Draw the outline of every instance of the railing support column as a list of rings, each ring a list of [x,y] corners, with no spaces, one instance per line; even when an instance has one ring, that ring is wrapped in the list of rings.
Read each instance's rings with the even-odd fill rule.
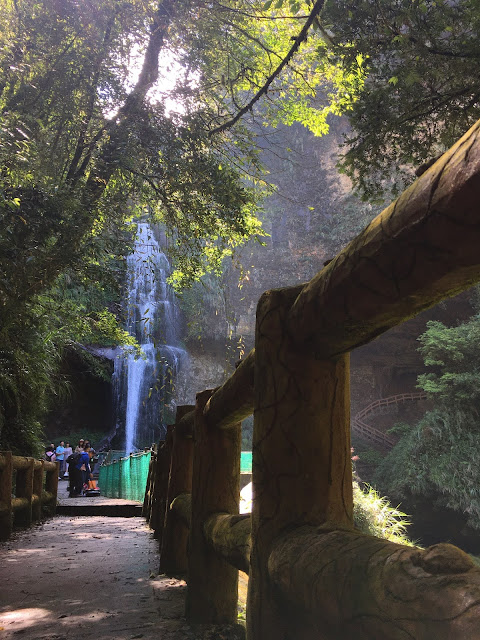
[[[154,492],[150,523],[150,527],[154,529],[154,537],[159,540],[159,544],[161,548],[163,536],[166,504],[168,486],[168,482],[171,459],[172,446],[173,440],[172,425],[168,425],[164,443],[159,444],[155,469]]]
[[[152,444],[151,451],[151,455],[148,472],[147,478],[146,487],[142,509],[142,518],[143,516],[148,522],[150,518],[152,496],[154,463],[156,459],[157,448],[157,444]]]
[[[42,514],[42,492],[43,486],[44,464],[44,460],[35,462],[33,474],[33,492],[32,515],[33,520],[37,521],[41,520]]]
[[[208,426],[203,412],[206,404],[213,392],[209,390],[198,394],[196,403],[194,433],[195,444],[193,470],[192,503],[192,519],[189,543],[189,573],[186,606],[186,616],[190,623],[235,623],[237,618],[238,571],[218,556],[206,542],[204,535],[204,523],[209,515],[219,512],[238,514],[241,436],[241,423],[233,425],[228,429],[218,429],[214,425]]]
[[[333,360],[316,359],[312,353],[302,353],[295,347],[286,329],[286,317],[299,288],[267,291],[260,300],[257,311],[255,366],[255,397],[253,455],[253,480],[254,494],[252,518],[252,548],[247,613],[247,636],[249,640],[286,640],[294,637],[311,638],[302,634],[299,617],[293,616],[296,629],[289,628],[291,613],[279,602],[268,574],[268,562],[273,543],[281,533],[306,524],[317,526],[328,522],[335,528],[351,527],[353,518],[352,477],[350,453],[349,406],[349,360],[345,355]]]
[[[58,489],[59,467],[60,466],[58,460],[54,463],[50,463],[46,471],[45,490],[49,500],[47,508],[50,515],[55,515]]]
[[[192,489],[193,455],[193,439],[180,434],[174,428],[170,470],[163,537],[160,560],[160,571],[169,574],[185,573],[188,569],[187,546],[189,529],[185,524],[169,506],[178,495],[191,493]],[[176,423],[180,421],[182,417],[195,409],[190,405],[177,406]]]
[[[25,508],[18,511],[15,515],[15,526],[19,525],[25,527],[29,527],[32,522],[32,500],[33,496],[34,468],[35,462],[33,458],[26,458],[26,466],[17,470],[16,479],[16,498],[23,498],[29,503]],[[57,476],[57,483],[58,481],[58,474]]]
[[[0,464],[0,540],[5,540],[9,538],[11,534],[13,526],[12,501],[12,482],[13,468],[12,451],[5,452],[0,453],[1,466]]]

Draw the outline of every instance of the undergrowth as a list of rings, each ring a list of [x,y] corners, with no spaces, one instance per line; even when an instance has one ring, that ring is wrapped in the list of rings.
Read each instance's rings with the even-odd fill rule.
[[[353,485],[354,513],[354,524],[362,533],[385,539],[400,544],[414,546],[407,536],[407,528],[410,523],[406,514],[391,505],[388,498],[380,496],[376,490],[369,485],[365,485],[363,490],[356,481]]]

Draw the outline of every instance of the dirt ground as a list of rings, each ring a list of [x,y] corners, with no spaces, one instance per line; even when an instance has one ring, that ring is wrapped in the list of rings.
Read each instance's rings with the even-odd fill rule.
[[[98,639],[127,640],[139,638],[146,640],[238,640],[244,637],[243,627],[236,625],[232,627],[205,626],[193,628],[187,624],[184,615],[185,581],[158,575],[158,544],[143,519],[99,516],[58,516],[28,530],[17,533],[8,541],[0,544],[0,640],[24,639],[29,640]]]

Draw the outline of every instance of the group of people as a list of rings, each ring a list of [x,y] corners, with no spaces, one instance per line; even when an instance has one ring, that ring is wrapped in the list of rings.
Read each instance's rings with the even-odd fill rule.
[[[68,441],[65,445],[65,441],[61,441],[57,447],[52,443],[46,448],[45,453],[45,459],[52,462],[58,461],[60,463],[59,470],[59,479],[69,476],[68,465],[66,462],[67,458],[74,452]]]
[[[45,458],[50,461],[59,461],[60,465],[59,470],[59,480],[68,477],[69,483],[69,497],[77,497],[81,495],[85,484],[88,484],[88,480],[93,478],[91,462],[94,456],[95,452],[88,440],[80,439],[74,451],[68,442],[61,441],[57,447],[52,443],[46,449]]]

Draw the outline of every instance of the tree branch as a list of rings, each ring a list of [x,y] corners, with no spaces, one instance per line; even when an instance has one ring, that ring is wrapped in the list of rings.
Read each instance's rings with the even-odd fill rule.
[[[290,61],[299,49],[302,43],[306,40],[307,34],[309,29],[324,6],[325,0],[316,0],[311,12],[300,33],[295,39],[294,43],[287,54],[267,80],[262,87],[244,107],[232,118],[218,127],[212,130],[209,134],[211,136],[222,132],[230,128],[238,122],[254,105],[260,98],[268,92],[268,89],[272,83]]]
[[[170,23],[174,14],[174,0],[158,0],[158,4],[150,30],[150,35],[141,71],[137,82],[131,93],[127,97],[116,118],[110,122],[106,132],[110,135],[110,140],[105,147],[95,170],[91,172],[84,189],[84,200],[87,207],[100,199],[117,165],[118,158],[121,154],[121,147],[128,133],[129,124],[137,111],[144,102],[146,94],[156,81],[158,77],[158,59],[160,52],[164,45]]]

